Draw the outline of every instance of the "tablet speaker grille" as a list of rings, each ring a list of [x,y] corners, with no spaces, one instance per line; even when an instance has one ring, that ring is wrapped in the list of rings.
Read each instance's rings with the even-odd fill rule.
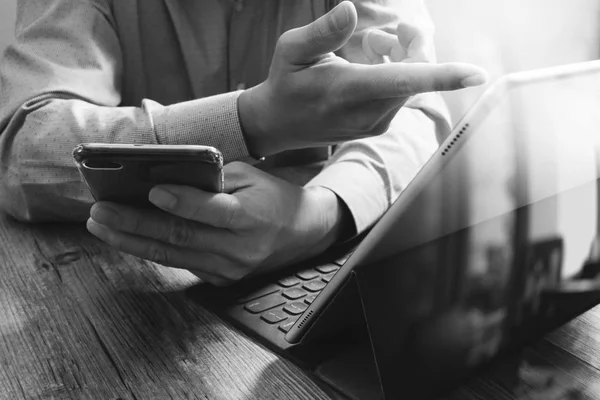
[[[313,313],[312,309],[302,320],[298,325],[298,328],[301,328],[302,326],[306,321]]]
[[[442,152],[442,156],[444,156],[448,154],[453,146],[458,142],[464,133],[465,133],[469,126],[468,122],[460,130],[445,148]]]

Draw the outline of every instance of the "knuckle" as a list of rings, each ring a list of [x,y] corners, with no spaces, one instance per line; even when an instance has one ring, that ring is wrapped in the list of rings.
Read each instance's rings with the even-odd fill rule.
[[[131,218],[128,222],[128,224],[132,233],[136,234],[140,234],[144,232],[140,218]]]
[[[156,263],[167,266],[169,265],[169,255],[167,250],[158,244],[152,244],[148,249],[147,254],[148,252],[148,259]]]
[[[179,219],[173,219],[173,222],[172,222],[168,232],[168,242],[172,244],[185,247],[190,245],[193,241],[193,234],[189,226]]]
[[[240,221],[242,208],[240,203],[236,197],[230,196],[225,208],[222,218],[223,218],[223,225],[227,227],[235,227],[240,225]]]
[[[392,83],[391,84],[395,85],[397,92],[400,93],[408,95],[413,94],[414,89],[415,81],[414,77],[406,76],[404,77],[396,80]]]

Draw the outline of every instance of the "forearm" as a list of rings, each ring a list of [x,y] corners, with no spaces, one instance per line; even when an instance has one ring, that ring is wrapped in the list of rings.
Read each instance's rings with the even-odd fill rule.
[[[224,94],[175,104],[165,107],[148,99],[131,107],[122,107],[123,61],[120,42],[111,13],[110,1],[47,0],[43,2],[20,0],[15,42],[8,47],[0,64],[0,197],[0,206],[14,216],[26,220],[82,220],[86,218],[92,199],[71,158],[72,149],[81,142],[157,144],[197,144],[213,146],[222,151],[227,162],[248,156],[237,113],[237,93]]]
[[[339,146],[323,171],[310,181],[306,186],[323,186],[336,193],[349,210],[358,234],[371,226],[390,206],[409,183],[438,146],[435,133],[445,129],[448,122],[444,119],[433,119],[419,109],[402,108],[385,134],[375,137],[348,142]]]
[[[3,209],[19,219],[32,221],[43,220],[85,220],[93,200],[73,163],[71,153],[76,144],[87,142],[149,144],[197,144],[213,146],[222,150],[227,162],[246,157],[247,153],[237,118],[236,104],[237,94],[232,93],[165,107],[146,99],[140,107],[100,107],[79,99],[51,93],[28,101],[15,112],[0,137],[0,181],[1,187],[0,204]]]

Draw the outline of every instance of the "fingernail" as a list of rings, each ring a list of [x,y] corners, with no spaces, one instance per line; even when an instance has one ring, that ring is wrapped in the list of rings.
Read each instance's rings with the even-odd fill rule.
[[[461,80],[461,86],[465,87],[470,87],[482,85],[486,83],[488,78],[484,75],[480,73],[475,74]]]
[[[345,29],[349,22],[349,17],[347,7],[344,5],[340,4],[335,10],[332,16],[332,20],[334,25],[339,32]]]
[[[119,213],[115,210],[107,206],[103,205],[94,204],[91,210],[90,214],[93,220],[98,223],[104,225],[108,225],[116,223],[119,219]]]
[[[88,219],[86,223],[86,227],[89,232],[96,236],[100,238],[104,238],[104,230],[102,226],[98,223],[92,219]]]
[[[170,192],[166,190],[161,188],[155,187],[150,191],[149,195],[149,199],[152,203],[161,208],[171,209],[174,208],[178,201],[178,199],[175,195]]]

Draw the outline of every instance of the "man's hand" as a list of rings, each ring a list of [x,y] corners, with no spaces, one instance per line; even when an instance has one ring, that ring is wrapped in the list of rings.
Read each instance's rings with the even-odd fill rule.
[[[285,32],[278,40],[268,77],[263,83],[243,92],[240,96],[238,105],[241,122],[250,152],[255,157],[267,156],[284,150],[328,145],[384,133],[398,110],[412,95],[424,92],[459,89],[484,83],[486,79],[483,71],[475,66],[457,63],[438,64],[422,63],[391,63],[375,65],[354,64],[332,54],[345,44],[354,32],[357,22],[356,10],[351,2],[344,1],[329,13],[309,25]]]
[[[218,285],[226,285],[255,272],[261,272],[291,264],[319,254],[336,241],[341,234],[344,206],[334,193],[322,187],[301,188],[242,163],[231,163],[225,166],[226,184],[225,193],[215,194],[184,186],[160,185],[152,189],[149,200],[163,210],[140,209],[101,201],[94,205],[87,226],[90,232],[119,250],[168,266],[188,269],[205,281]]]

